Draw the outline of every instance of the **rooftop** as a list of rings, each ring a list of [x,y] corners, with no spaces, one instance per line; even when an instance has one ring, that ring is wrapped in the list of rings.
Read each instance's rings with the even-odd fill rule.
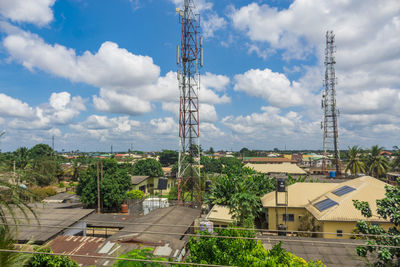
[[[131,176],[132,184],[135,185],[139,184],[144,181],[148,178],[150,177],[148,176]]]
[[[233,222],[235,220],[233,220],[231,215],[229,212],[229,208],[228,206],[218,205],[214,205],[206,217],[207,220],[218,222],[228,223],[228,224]]]
[[[34,215],[27,211],[28,220],[24,219],[24,215],[19,210],[15,211],[15,217],[20,218],[18,221],[19,225],[16,234],[16,240],[23,242],[32,241],[36,243],[41,244],[60,234],[68,227],[73,225],[80,220],[83,219],[94,211],[94,209],[64,208],[64,204],[59,205],[53,204],[38,203],[32,207],[37,217],[38,221],[35,219]],[[10,224],[15,224],[9,216],[8,220]]]
[[[281,163],[286,162],[291,163],[295,163],[298,161],[293,160],[283,157],[278,157],[274,158],[270,157],[254,157],[256,158],[252,158],[246,159],[243,161],[246,163]]]
[[[248,167],[258,172],[269,174],[267,173],[278,173],[299,174],[306,174],[306,172],[295,164],[290,163],[274,164],[253,164],[249,163],[244,166]]]
[[[296,183],[287,187],[288,193],[288,207],[306,208],[313,216],[319,220],[326,221],[352,221],[363,220],[381,222],[387,222],[376,213],[376,200],[381,199],[385,197],[385,187],[387,184],[375,178],[368,176],[364,176],[340,183]],[[361,212],[356,209],[353,204],[353,200],[367,201],[370,205],[373,217],[367,219],[361,215]],[[263,207],[275,207],[275,190],[263,196],[261,199]]]

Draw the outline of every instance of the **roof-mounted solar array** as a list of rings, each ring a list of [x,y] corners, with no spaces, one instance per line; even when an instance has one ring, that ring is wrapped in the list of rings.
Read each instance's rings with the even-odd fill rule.
[[[346,186],[341,187],[333,191],[332,193],[338,196],[341,196],[346,194],[350,192],[355,190],[355,188],[351,187],[346,185]]]
[[[314,204],[314,207],[318,209],[319,211],[323,211],[333,206],[338,205],[338,203],[328,198],[326,199],[325,199]]]

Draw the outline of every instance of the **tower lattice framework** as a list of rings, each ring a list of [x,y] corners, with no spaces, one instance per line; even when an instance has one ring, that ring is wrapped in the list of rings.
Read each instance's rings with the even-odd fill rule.
[[[191,191],[192,195],[196,198],[197,202],[201,202],[201,187],[200,164],[199,102],[200,78],[199,68],[202,66],[202,39],[200,35],[200,16],[197,12],[196,6],[194,0],[183,0],[182,10],[177,10],[179,13],[179,21],[181,28],[181,44],[177,48],[177,62],[179,65],[178,76],[180,96],[179,121],[179,148],[178,171],[177,177],[178,179],[178,203],[182,205],[185,201],[185,188]]]
[[[324,152],[323,167],[323,171],[327,173],[327,166],[326,157],[329,153],[333,153],[333,163],[338,174],[341,174],[341,167],[338,137],[338,119],[339,111],[336,105],[336,89],[337,79],[335,73],[335,66],[336,62],[335,57],[336,48],[335,43],[335,36],[333,31],[326,31],[326,38],[325,61],[325,68],[326,66],[324,86],[325,86],[322,98],[322,108],[324,111],[324,119],[322,127],[323,129],[323,148]]]

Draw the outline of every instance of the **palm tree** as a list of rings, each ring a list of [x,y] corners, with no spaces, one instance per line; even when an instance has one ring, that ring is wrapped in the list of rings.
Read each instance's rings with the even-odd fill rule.
[[[370,152],[367,157],[367,168],[369,175],[371,175],[375,177],[379,177],[385,174],[389,169],[389,161],[383,156],[381,154],[383,147],[378,147],[380,146],[376,145],[371,148]]]
[[[361,148],[360,148],[357,146],[352,146],[354,147],[349,147],[347,152],[346,155],[348,162],[345,169],[345,172],[350,171],[351,174],[354,175],[358,173],[364,173],[365,171],[365,166],[364,162],[362,162],[360,158],[361,154]]]

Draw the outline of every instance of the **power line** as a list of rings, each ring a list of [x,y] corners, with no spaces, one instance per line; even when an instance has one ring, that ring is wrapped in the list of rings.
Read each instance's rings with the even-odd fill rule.
[[[231,265],[222,265],[202,264],[196,263],[178,262],[170,261],[148,260],[140,259],[120,258],[108,256],[98,256],[88,255],[74,254],[54,253],[42,252],[34,251],[30,251],[12,250],[0,249],[0,252],[13,253],[34,254],[50,255],[57,256],[79,257],[86,258],[104,259],[111,260],[133,261],[134,262],[147,262],[152,263],[169,264],[167,265],[173,264],[191,266],[198,266],[219,267],[228,267]]]
[[[234,239],[251,240],[270,241],[274,241],[297,242],[307,243],[330,244],[344,245],[355,246],[364,246],[377,247],[396,248],[400,249],[400,246],[381,245],[377,244],[373,245],[368,245],[361,243],[338,242],[315,240],[304,240],[296,239],[274,238],[268,237],[262,238],[264,237],[245,237],[225,236],[221,236],[198,234],[194,234],[166,232],[144,231],[120,230],[117,232],[126,233],[133,233],[145,234],[164,235],[181,236],[198,237],[217,238]],[[40,226],[51,228],[74,229],[84,230],[82,227],[75,227],[71,226],[67,227],[48,225],[42,225]],[[39,226],[32,226],[28,224],[7,224],[10,226],[22,226],[41,227]],[[5,225],[4,223],[0,223],[0,225]]]
[[[95,220],[71,220],[49,219],[43,219],[43,221],[68,222],[69,221],[75,223],[80,222],[84,222],[88,224],[100,223],[115,224],[119,225],[96,226],[98,227],[109,228],[117,227],[117,228],[121,227],[125,227],[129,225],[143,225],[156,226],[179,227],[198,228],[198,226],[187,225],[171,224],[162,224],[144,223],[122,222],[99,221]],[[261,228],[261,229],[252,228],[230,227],[212,227],[215,229],[239,230],[270,233],[281,232],[289,233],[310,234],[328,234],[337,235],[337,232],[309,231],[283,230],[274,230]],[[365,234],[359,233],[340,233],[343,235],[355,236],[368,237],[383,237],[398,238],[398,236],[394,235]],[[25,219],[27,218],[21,217],[17,217],[14,219]],[[39,224],[32,227],[45,226]],[[13,219],[13,217],[3,217],[6,218]],[[55,214],[66,214],[62,213],[52,213]],[[63,227],[62,225],[58,227]]]

